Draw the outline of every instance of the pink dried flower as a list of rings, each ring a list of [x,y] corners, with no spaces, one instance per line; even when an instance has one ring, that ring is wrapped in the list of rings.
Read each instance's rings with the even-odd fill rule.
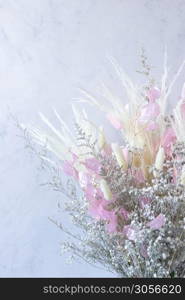
[[[150,102],[153,102],[160,97],[160,90],[156,87],[154,87],[148,90],[150,91],[147,92],[147,96]]]
[[[159,214],[159,215],[147,224],[151,229],[160,229],[165,223],[166,219],[164,215],[163,214]]]
[[[83,172],[79,172],[79,183],[82,188],[86,188],[92,181],[92,176],[88,173]]]
[[[78,179],[78,172],[73,165],[73,163],[66,160],[63,162],[63,170],[66,175],[74,177],[77,181]]]
[[[173,144],[176,142],[176,136],[173,128],[169,127],[170,128],[167,128],[162,138],[162,139],[161,143],[164,149],[166,154],[170,156],[171,154]]]
[[[85,160],[85,164],[86,168],[87,168],[96,173],[96,174],[100,174],[99,173],[101,169],[101,165],[99,161],[95,158],[91,157],[93,158],[89,158]]]
[[[121,215],[121,217],[122,215],[124,219],[127,220],[128,220],[129,213],[126,209],[122,208],[119,210],[119,212]]]
[[[142,110],[141,108],[141,113],[139,118],[139,122],[144,123],[155,119],[160,113],[160,107],[158,103],[153,102],[149,102],[148,104],[143,105]]]
[[[117,232],[117,224],[118,226],[117,221],[117,217],[115,213],[113,212],[111,212],[108,219],[108,224],[106,226],[107,230],[111,233]]]

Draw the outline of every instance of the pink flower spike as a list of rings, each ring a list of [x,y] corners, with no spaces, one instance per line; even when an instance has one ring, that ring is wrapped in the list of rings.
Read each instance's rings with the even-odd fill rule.
[[[147,224],[151,229],[159,229],[165,224],[166,220],[165,216],[163,214],[159,214],[159,215]]]
[[[147,92],[147,96],[150,102],[153,102],[160,97],[160,90],[156,87],[154,87],[148,90],[150,91]]]
[[[63,170],[66,175],[74,177],[77,181],[78,179],[78,174],[77,170],[73,167],[72,163],[66,160],[66,161],[63,162]]]
[[[101,169],[101,165],[99,161],[95,158],[89,158],[85,160],[85,164],[86,168],[87,168],[93,171],[97,174],[99,174]]]
[[[107,118],[114,127],[118,130],[122,129],[123,127],[121,123],[113,114],[109,113],[108,115],[107,113]]]

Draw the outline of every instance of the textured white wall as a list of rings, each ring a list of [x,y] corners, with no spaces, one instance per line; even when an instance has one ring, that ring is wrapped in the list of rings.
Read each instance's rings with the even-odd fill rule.
[[[140,48],[144,47],[152,63],[155,67],[154,72],[158,76],[162,69],[164,47],[167,46],[169,59],[171,66],[171,75],[185,57],[185,0],[26,0],[0,0],[0,276],[48,276],[71,277],[112,276],[104,271],[95,269],[85,264],[78,264],[66,265],[64,259],[60,254],[60,242],[63,237],[61,231],[48,221],[48,217],[55,213],[57,209],[57,201],[61,196],[38,185],[43,181],[37,169],[37,163],[27,152],[21,139],[16,136],[17,132],[8,115],[8,109],[23,122],[39,124],[37,112],[42,111],[53,121],[51,107],[54,106],[67,121],[71,122],[70,105],[71,99],[77,95],[76,87],[84,87],[91,90],[102,80],[116,86],[116,79],[106,60],[106,55],[113,55],[131,76],[137,80],[139,75],[135,72],[138,66]]]

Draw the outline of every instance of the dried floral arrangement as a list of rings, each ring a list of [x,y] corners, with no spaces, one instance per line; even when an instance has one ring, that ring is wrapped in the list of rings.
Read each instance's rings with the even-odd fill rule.
[[[90,121],[85,111],[80,111],[73,107],[75,122],[75,135],[70,130],[55,110],[55,115],[61,127],[55,128],[44,115],[40,114],[41,118],[49,128],[44,132],[37,128],[21,125],[26,137],[31,139],[33,145],[39,144],[41,150],[38,154],[41,159],[49,168],[52,173],[51,187],[65,194],[67,198],[64,209],[71,215],[75,231],[68,231],[63,225],[56,223],[62,230],[68,234],[68,239],[63,245],[63,249],[72,253],[74,257],[80,258],[91,264],[103,267],[121,277],[139,278],[158,277],[185,277],[185,149],[185,84],[182,90],[181,96],[172,112],[167,113],[167,102],[173,86],[184,66],[185,61],[180,67],[170,84],[167,85],[168,72],[165,54],[164,69],[160,84],[156,86],[150,78],[150,68],[146,62],[146,58],[143,54],[142,58],[144,69],[143,73],[147,75],[147,81],[145,86],[136,86],[122,70],[114,60],[112,62],[125,90],[127,97],[127,103],[113,94],[109,89],[105,87],[103,97],[105,101],[99,101],[86,92],[82,92],[82,102],[88,102],[101,109],[115,129],[122,134],[122,144],[110,143],[105,136],[103,129]],[[65,173],[68,179],[64,181]],[[79,228],[78,233],[75,228]]]

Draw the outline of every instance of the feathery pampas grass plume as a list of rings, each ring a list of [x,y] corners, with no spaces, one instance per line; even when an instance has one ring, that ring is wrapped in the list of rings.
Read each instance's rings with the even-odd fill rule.
[[[68,198],[65,205],[65,209],[72,217],[74,225],[80,229],[77,234],[70,232],[61,225],[57,224],[67,233],[70,238],[63,246],[66,251],[70,250],[75,257],[79,257],[92,264],[103,267],[122,277],[185,277],[185,150],[185,84],[183,87],[180,99],[170,115],[166,110],[167,102],[173,87],[184,66],[184,61],[168,86],[167,86],[168,71],[166,55],[165,54],[164,70],[160,85],[156,86],[150,81],[146,88],[136,86],[112,58],[112,62],[124,88],[127,96],[127,105],[104,86],[103,97],[106,101],[99,102],[91,95],[83,90],[81,102],[87,102],[94,105],[104,112],[106,117],[117,131],[121,132],[123,140],[121,146],[116,143],[110,144],[104,134],[103,128],[95,125],[89,121],[85,110],[79,111],[75,106],[73,109],[75,120],[76,138],[56,111],[54,113],[60,126],[57,130],[44,115],[40,114],[41,119],[47,126],[49,130],[45,132],[33,127],[22,126],[33,141],[51,153],[39,154],[42,160],[50,166],[54,174],[51,184],[55,189],[65,193]],[[62,179],[62,171],[69,178],[65,186]]]

